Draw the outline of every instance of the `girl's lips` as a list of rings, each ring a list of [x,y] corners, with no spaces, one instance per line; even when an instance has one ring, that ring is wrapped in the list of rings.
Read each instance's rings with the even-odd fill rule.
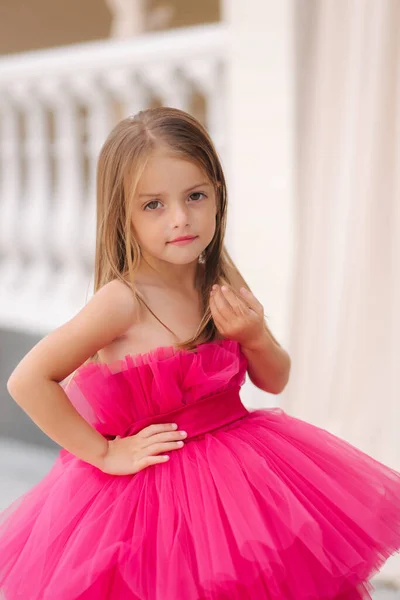
[[[194,236],[189,238],[188,237],[184,238],[177,238],[177,239],[170,242],[169,242],[170,244],[179,245],[185,245],[190,243],[194,241],[198,236]]]

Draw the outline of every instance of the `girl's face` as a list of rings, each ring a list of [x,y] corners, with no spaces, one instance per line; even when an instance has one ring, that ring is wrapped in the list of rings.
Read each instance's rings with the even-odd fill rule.
[[[196,261],[201,253],[211,242],[215,233],[217,205],[214,187],[197,164],[174,156],[164,147],[154,151],[149,160],[137,187],[132,210],[132,223],[136,238],[144,257],[149,257],[177,265],[184,265]]]

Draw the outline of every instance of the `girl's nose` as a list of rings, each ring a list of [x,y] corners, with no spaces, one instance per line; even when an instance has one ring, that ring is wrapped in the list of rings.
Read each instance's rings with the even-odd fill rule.
[[[172,209],[172,225],[177,227],[178,226],[183,226],[187,224],[188,224],[188,210],[186,205],[183,205],[179,203],[177,203]]]

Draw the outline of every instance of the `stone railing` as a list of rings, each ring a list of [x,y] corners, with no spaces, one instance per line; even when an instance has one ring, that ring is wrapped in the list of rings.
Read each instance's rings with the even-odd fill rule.
[[[225,95],[226,31],[222,24],[147,35],[124,41],[104,41],[0,58],[0,327],[44,333],[72,317],[83,305],[90,294],[95,242],[95,171],[98,152],[111,127],[119,119],[151,105],[168,105],[188,110],[206,124],[222,157],[225,153]]]

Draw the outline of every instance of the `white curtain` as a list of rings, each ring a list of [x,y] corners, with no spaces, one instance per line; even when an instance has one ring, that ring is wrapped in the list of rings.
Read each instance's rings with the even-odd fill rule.
[[[400,471],[400,2],[396,0],[300,0],[297,4],[297,88],[298,106],[297,239],[291,347],[292,365],[291,380],[283,396],[283,406],[289,413],[321,426],[346,439],[383,462]],[[400,578],[400,564],[391,571]]]
[[[297,240],[291,347],[292,365],[291,380],[283,396],[283,408],[290,413],[323,427],[344,438],[393,468],[400,469],[400,2],[396,0],[300,0],[297,4],[297,80],[298,104]],[[394,574],[400,575],[398,562]]]

